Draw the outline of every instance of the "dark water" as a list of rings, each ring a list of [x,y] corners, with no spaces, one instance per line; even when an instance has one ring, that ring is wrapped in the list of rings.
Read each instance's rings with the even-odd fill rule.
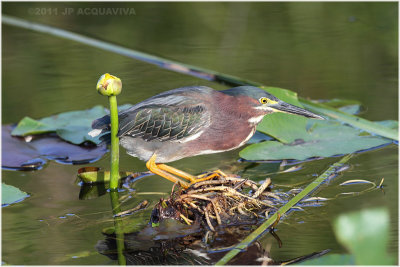
[[[298,92],[300,96],[316,99],[344,98],[360,100],[366,108],[363,117],[372,120],[398,119],[398,28],[397,3],[113,3],[73,3],[65,4],[43,3],[3,3],[3,13],[58,27],[178,61],[234,75],[266,84],[290,89]],[[106,105],[106,99],[98,95],[94,88],[99,76],[107,71],[123,79],[124,89],[118,104],[135,103],[162,91],[186,85],[207,85],[221,90],[224,86],[158,68],[150,65],[74,42],[31,31],[3,25],[2,78],[2,124],[14,123],[28,115],[34,119],[62,112],[88,108],[98,104]],[[78,200],[80,188],[75,182],[76,172],[81,166],[62,165],[51,162],[40,171],[30,172],[2,171],[2,181],[29,193],[31,197],[22,202],[2,209],[2,261],[11,264],[116,264],[113,260],[98,253],[94,246],[100,240],[104,240],[102,229],[113,225],[110,203],[108,195],[88,200]],[[391,218],[391,232],[389,250],[396,257],[398,249],[398,146],[392,145],[360,154],[350,160],[351,169],[318,192],[317,196],[335,198],[322,207],[305,208],[306,211],[293,213],[280,224],[277,232],[284,245],[280,249],[270,234],[260,240],[264,247],[270,246],[270,257],[277,261],[289,259],[329,248],[336,253],[344,253],[345,249],[336,242],[331,223],[340,213],[372,207],[388,207]],[[276,165],[266,164],[244,171],[249,164],[237,162],[239,150],[229,152],[180,160],[171,165],[195,173],[219,168],[261,181]],[[300,171],[270,176],[277,187],[296,184],[304,186],[338,159],[331,158],[305,163]],[[146,198],[152,205],[171,191],[171,183],[159,177],[150,176],[134,184],[137,195],[125,203],[128,209]],[[364,179],[379,183],[382,177],[386,178],[384,191],[378,190],[352,197],[334,197],[343,190],[337,184],[350,179]],[[77,15],[78,8],[134,8],[135,15]],[[122,153],[121,170],[146,171],[144,162]],[[109,157],[105,156],[102,160],[88,165],[108,168]],[[347,191],[363,191],[363,185],[356,185]],[[72,8],[73,14],[61,15],[65,8]],[[46,8],[43,12],[36,13],[29,8]]]

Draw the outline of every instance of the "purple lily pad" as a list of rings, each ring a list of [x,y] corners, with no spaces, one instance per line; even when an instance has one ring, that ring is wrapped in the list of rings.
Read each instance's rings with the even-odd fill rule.
[[[14,127],[10,125],[4,125],[2,128],[2,169],[19,170],[35,170],[39,169],[49,160],[54,160],[57,162],[65,164],[84,164],[96,161],[102,157],[107,152],[107,148],[105,144],[97,146],[90,143],[79,145],[75,145],[64,141],[55,135],[53,134],[46,134],[26,137],[24,138],[11,136],[11,132]]]

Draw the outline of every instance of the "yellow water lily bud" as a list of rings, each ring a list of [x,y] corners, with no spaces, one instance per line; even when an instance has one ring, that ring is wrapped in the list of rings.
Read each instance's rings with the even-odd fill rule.
[[[106,73],[101,76],[98,81],[96,87],[97,91],[101,94],[107,96],[116,96],[120,94],[122,89],[122,84],[121,80],[117,77],[109,74],[110,73]]]

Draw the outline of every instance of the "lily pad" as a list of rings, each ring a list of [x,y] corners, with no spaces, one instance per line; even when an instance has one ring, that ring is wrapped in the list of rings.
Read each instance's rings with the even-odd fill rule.
[[[352,115],[355,115],[360,113],[362,109],[361,102],[354,100],[342,99],[338,99],[334,98],[336,99],[326,100],[319,100],[314,102],[319,103],[323,103],[324,105],[339,109],[339,110]]]
[[[74,144],[81,144],[88,141],[98,144],[100,141],[96,138],[89,136],[88,133],[91,129],[92,121],[107,114],[107,110],[101,106],[96,106],[90,109],[79,111],[74,111],[62,113],[49,117],[44,118],[37,120],[27,117],[23,118],[12,132],[12,136],[24,136],[31,135],[54,132],[63,139]]]
[[[41,158],[39,152],[32,147],[27,144],[23,138],[13,137],[11,135],[12,126],[6,125],[2,127],[2,168],[17,170],[33,170],[40,169],[46,162],[46,160]]]
[[[13,186],[2,183],[2,207],[7,206],[14,203],[19,202],[26,198],[27,197],[29,197],[30,196],[26,193]]]
[[[285,144],[275,141],[269,141],[253,144],[240,151],[240,156],[247,160],[277,160],[288,159],[303,160],[314,157],[328,157],[336,155],[352,153],[358,151],[372,148],[393,142],[389,139],[367,135],[366,133],[352,127],[335,122],[323,121],[314,122],[314,123],[306,133],[301,133],[301,137],[289,144]]]
[[[389,238],[389,215],[387,209],[377,209],[364,210],[347,214],[340,215],[335,221],[334,226],[335,233],[338,241],[348,249],[351,254],[332,254],[323,256],[315,259],[304,261],[300,265],[359,265],[393,265],[395,262],[395,258],[388,254],[386,250]]]
[[[356,100],[343,99],[339,99],[335,98],[333,99],[325,100],[321,100],[313,101],[317,103],[322,103],[325,105],[336,108],[344,107],[345,106],[356,105],[360,106],[361,104],[361,102]]]
[[[338,240],[352,252],[355,256],[356,263],[360,265],[379,265],[394,264],[394,259],[389,256],[386,251],[387,244],[389,240],[389,212],[385,209],[374,208],[376,209],[363,210],[339,216],[334,225],[336,236]]]
[[[11,132],[13,127],[9,125],[2,126],[2,168],[14,170],[34,170],[39,169],[49,160],[54,160],[60,163],[69,164],[80,164],[92,162],[98,160],[107,152],[107,148],[105,144],[97,146],[93,144],[76,145],[63,141],[57,136],[50,134],[46,134],[33,137],[30,142],[26,142],[24,138],[11,136]]]
[[[392,120],[383,120],[385,121],[381,121],[375,122],[385,127],[392,129],[398,129],[399,125],[398,121]]]
[[[264,134],[258,131],[256,131],[254,135],[247,141],[247,144],[250,144],[259,143],[263,141],[267,141],[274,140],[271,136]]]

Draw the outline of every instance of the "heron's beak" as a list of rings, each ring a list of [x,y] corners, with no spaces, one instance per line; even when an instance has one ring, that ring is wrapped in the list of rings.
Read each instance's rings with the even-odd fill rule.
[[[270,108],[277,112],[280,112],[292,114],[303,116],[308,118],[312,118],[324,120],[325,118],[316,114],[306,110],[290,104],[286,103],[282,101],[280,101],[277,103],[269,106],[269,108]]]

